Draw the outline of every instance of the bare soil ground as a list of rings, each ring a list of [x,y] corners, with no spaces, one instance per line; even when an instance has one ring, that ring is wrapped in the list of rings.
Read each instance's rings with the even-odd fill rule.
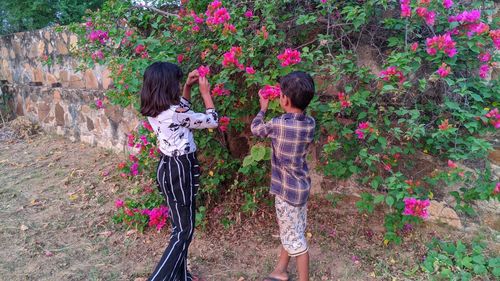
[[[168,228],[159,233],[151,230],[141,233],[125,229],[111,221],[114,210],[114,201],[124,196],[131,187],[131,183],[119,177],[114,171],[116,166],[125,156],[46,134],[39,134],[23,140],[16,139],[8,128],[0,128],[0,279],[12,281],[19,280],[132,280],[148,276],[159,259],[168,241],[169,232]],[[436,237],[444,239],[469,239],[477,233],[460,232],[437,225],[424,224],[405,234],[404,242],[401,246],[383,245],[383,221],[380,209],[373,216],[359,215],[355,207],[356,196],[337,194],[333,203],[318,195],[313,197],[309,204],[309,227],[308,234],[311,250],[311,280],[428,280],[427,276],[419,270],[418,263],[425,254],[425,243]],[[217,220],[208,221],[210,228],[204,231],[198,229],[190,249],[190,263],[193,273],[208,281],[219,280],[261,280],[271,271],[276,259],[280,242],[271,207],[262,207],[258,213],[226,228]],[[291,265],[291,280],[296,280],[294,264]]]

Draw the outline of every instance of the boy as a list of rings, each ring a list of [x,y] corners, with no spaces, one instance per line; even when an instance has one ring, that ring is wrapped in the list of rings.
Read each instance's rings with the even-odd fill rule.
[[[260,102],[261,110],[252,122],[251,127],[252,133],[259,137],[269,137],[272,141],[272,169],[270,194],[275,195],[275,205],[282,246],[279,260],[273,272],[264,281],[288,281],[287,269],[290,257],[296,257],[299,281],[309,281],[309,259],[307,242],[305,236],[307,212],[307,201],[311,184],[306,159],[307,148],[314,138],[315,120],[311,117],[304,114],[305,110],[314,96],[315,89],[314,82],[311,76],[303,72],[297,71],[289,74],[280,79],[281,92],[279,101],[281,107],[286,113],[267,122],[263,121],[270,101],[260,96]]]

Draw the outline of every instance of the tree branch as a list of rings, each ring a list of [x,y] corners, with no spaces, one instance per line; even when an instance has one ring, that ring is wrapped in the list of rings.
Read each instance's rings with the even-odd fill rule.
[[[136,5],[132,7],[136,9],[140,9],[142,8],[150,10],[158,14],[169,17],[178,17],[178,15],[176,14],[167,12],[151,6],[141,5]]]

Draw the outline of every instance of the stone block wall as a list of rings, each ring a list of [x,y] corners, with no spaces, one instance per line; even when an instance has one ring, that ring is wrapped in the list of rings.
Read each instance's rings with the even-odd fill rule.
[[[75,49],[77,41],[77,36],[67,31],[57,32],[51,28],[44,29],[27,32],[17,33],[0,37],[0,80],[7,80],[11,83],[16,84],[40,84],[48,86],[58,83],[63,87],[67,88],[90,89],[100,89],[105,90],[112,86],[112,81],[109,77],[109,72],[104,66],[97,66],[93,69],[88,69],[84,71],[77,71],[79,63],[77,54],[71,54]]]
[[[135,109],[129,108],[124,109],[118,106],[107,105],[104,109],[97,109],[90,106],[95,98],[103,98],[102,91],[79,89],[53,88],[44,86],[12,85],[8,87],[9,93],[13,95],[13,105],[17,116],[25,116],[37,122],[45,131],[65,136],[74,141],[79,141],[121,152],[126,150],[127,136],[139,123]]]
[[[74,52],[78,37],[66,31],[56,32],[52,27],[39,30],[12,34],[0,37],[0,81],[8,86],[2,88],[12,95],[11,105],[16,116],[26,116],[31,120],[37,122],[46,131],[65,136],[74,141],[80,141],[121,152],[126,149],[127,136],[137,125],[139,121],[136,112],[130,108],[126,109],[106,104],[105,109],[98,109],[91,107],[97,99],[105,100],[105,91],[112,87],[112,80],[109,76],[109,72],[105,67],[100,66],[82,71],[78,70],[79,65],[78,54]]]

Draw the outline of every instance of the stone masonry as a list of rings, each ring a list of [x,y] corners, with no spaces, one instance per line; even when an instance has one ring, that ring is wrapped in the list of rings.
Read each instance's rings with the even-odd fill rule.
[[[126,135],[136,127],[139,122],[135,109],[130,108],[123,108],[105,103],[105,109],[97,109],[93,105],[97,99],[106,100],[105,91],[113,87],[112,80],[109,76],[110,72],[104,66],[97,66],[93,69],[79,70],[78,54],[74,53],[77,41],[77,36],[67,31],[56,32],[52,27],[39,30],[13,34],[0,37],[0,80],[6,81],[8,92],[13,96],[12,103],[13,110],[17,116],[26,116],[31,120],[37,122],[46,131],[65,136],[75,141],[80,141],[121,152],[126,149]]]

